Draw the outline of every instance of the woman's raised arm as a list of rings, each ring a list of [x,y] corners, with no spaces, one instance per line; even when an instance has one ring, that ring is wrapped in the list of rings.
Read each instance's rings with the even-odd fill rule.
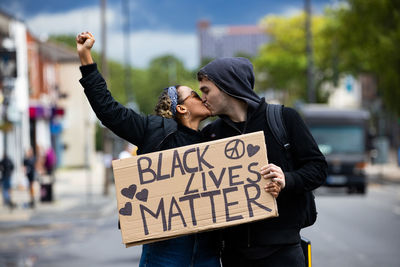
[[[94,36],[88,32],[83,32],[76,37],[77,49],[82,65],[80,68],[83,76],[80,80],[81,85],[84,87],[84,92],[91,106],[99,120],[108,128],[120,137],[139,147],[142,145],[145,135],[147,127],[147,117],[140,114],[129,108],[127,108],[114,99],[107,87],[106,81],[103,78],[97,69],[97,65],[94,62],[91,55],[91,49],[95,41]]]

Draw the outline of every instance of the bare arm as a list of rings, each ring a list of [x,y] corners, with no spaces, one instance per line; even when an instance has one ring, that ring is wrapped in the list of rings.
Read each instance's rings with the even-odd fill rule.
[[[78,34],[76,38],[77,50],[79,57],[80,57],[81,65],[86,65],[93,64],[94,62],[91,55],[91,49],[95,43],[95,39],[93,35],[89,32],[83,32],[80,34]]]

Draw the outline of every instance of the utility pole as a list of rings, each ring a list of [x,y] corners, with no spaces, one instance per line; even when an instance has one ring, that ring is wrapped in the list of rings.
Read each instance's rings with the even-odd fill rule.
[[[125,85],[125,93],[126,101],[128,104],[133,101],[132,97],[131,86],[131,79],[130,58],[130,15],[129,0],[123,0],[122,3],[123,24],[124,40],[124,57],[125,63],[124,61],[125,73],[124,81]]]
[[[316,101],[315,89],[314,78],[314,74],[313,51],[312,43],[311,20],[312,15],[311,10],[311,0],[305,0],[305,24],[306,40],[306,44],[307,66],[307,90],[308,102],[311,103],[315,103]]]
[[[125,63],[124,61],[125,75],[124,80],[125,86],[126,106],[138,112],[139,109],[136,103],[135,97],[133,93],[132,82],[131,63],[130,50],[131,50],[130,43],[131,32],[130,21],[130,0],[122,0],[123,27],[124,37],[124,57]]]
[[[106,18],[106,10],[107,0],[101,0],[101,14],[100,18],[101,22],[101,59],[100,57],[101,65],[101,73],[105,80],[107,80],[108,76],[108,68],[106,54],[107,35]]]
[[[168,81],[170,85],[178,83],[177,82],[177,66],[176,61],[173,60],[175,59],[172,59],[168,61]]]
[[[103,194],[108,196],[109,192],[109,186],[112,174],[111,166],[112,154],[112,145],[113,147],[110,131],[104,127],[103,130],[103,161],[105,169],[104,170],[104,183]],[[108,74],[108,69],[106,53],[107,43],[107,37],[106,14],[106,0],[101,0],[101,17],[100,15],[101,23],[101,44],[102,42],[101,51],[101,71],[104,78],[107,82]]]

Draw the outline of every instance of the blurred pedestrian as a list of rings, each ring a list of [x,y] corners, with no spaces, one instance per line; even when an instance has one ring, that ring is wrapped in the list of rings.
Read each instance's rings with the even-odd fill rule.
[[[35,164],[36,166],[36,157],[34,156],[33,149],[29,147],[25,153],[25,156],[23,160],[23,165],[24,165],[26,177],[28,178],[30,199],[29,206],[30,208],[34,208],[35,206],[34,182],[35,181],[36,173]]]
[[[134,152],[134,145],[133,145],[129,143],[128,142],[125,146],[124,150],[119,153],[118,158],[120,159],[132,157]]]
[[[56,155],[54,149],[51,147],[50,147],[46,150],[45,157],[44,165],[46,172],[46,174],[49,175],[50,179],[50,182],[53,183],[54,181],[54,170],[56,166]]]
[[[11,199],[11,178],[12,172],[14,168],[14,165],[10,158],[9,158],[7,154],[4,154],[3,158],[0,162],[0,167],[2,183],[3,203],[9,207],[14,209],[15,205]]]

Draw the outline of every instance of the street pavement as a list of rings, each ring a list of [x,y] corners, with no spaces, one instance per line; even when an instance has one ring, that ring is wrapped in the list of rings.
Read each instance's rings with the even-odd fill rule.
[[[22,233],[25,231],[35,231],[36,228],[39,235],[40,229],[58,229],[71,227],[72,223],[75,223],[80,220],[86,220],[82,225],[91,220],[100,220],[98,225],[102,225],[101,218],[109,219],[103,222],[108,224],[116,222],[117,214],[117,205],[114,186],[110,186],[108,196],[103,196],[104,184],[104,169],[102,164],[100,155],[93,163],[90,169],[79,168],[77,169],[59,169],[56,173],[56,181],[54,184],[54,198],[52,202],[47,203],[39,201],[39,184],[36,182],[36,191],[37,199],[35,209],[30,209],[28,205],[29,199],[28,189],[21,187],[13,188],[12,195],[12,199],[18,206],[12,210],[0,204],[0,236],[10,235]],[[400,184],[400,170],[394,153],[392,152],[389,163],[380,165],[368,165],[366,169],[367,174],[371,183],[393,183]],[[118,231],[113,230],[109,234],[109,241],[121,244],[121,249],[116,256],[120,259],[127,259],[120,263],[123,267],[129,262],[137,262],[139,258],[133,258],[134,255],[140,255],[139,247],[134,251],[124,250]],[[39,241],[29,241],[32,242],[49,242],[51,248],[51,239],[38,238]],[[86,228],[82,228],[77,234],[86,234],[81,231],[95,231],[94,229]],[[0,259],[5,250],[4,244],[0,248]],[[90,246],[97,242],[102,242],[96,239],[90,239]],[[105,253],[102,253],[98,253],[99,257],[103,254],[105,258],[110,256]],[[80,245],[75,249],[84,249],[84,245]],[[55,246],[53,250],[60,248]],[[100,226],[93,226],[102,229]],[[65,266],[63,265],[57,264],[57,266]],[[113,217],[112,221],[109,217]],[[52,266],[52,263],[47,266]]]
[[[392,150],[390,153],[388,158],[388,162],[384,164],[376,164],[372,165],[370,164],[366,167],[366,171],[367,175],[370,179],[370,181],[375,182],[387,182],[400,183],[400,169],[396,152]]]
[[[11,193],[13,202],[16,204],[16,208],[10,209],[1,203],[0,210],[0,232],[8,229],[17,228],[26,225],[36,225],[52,223],[66,216],[101,216],[109,213],[110,210],[116,209],[117,204],[116,201],[114,187],[110,186],[108,196],[103,196],[104,184],[104,169],[101,164],[101,160],[95,160],[90,169],[81,168],[69,169],[57,169],[55,176],[55,182],[53,185],[53,201],[49,202],[40,202],[40,186],[38,182],[35,182],[36,205],[33,209],[29,208],[29,194],[28,189],[22,186],[16,186]]]
[[[0,231],[9,228],[18,227],[25,224],[35,224],[46,223],[46,218],[52,218],[56,219],[58,214],[73,213],[76,215],[82,214],[99,216],[107,214],[111,210],[115,209],[117,204],[115,196],[114,186],[110,186],[108,196],[103,196],[104,184],[104,169],[99,155],[94,161],[90,169],[79,168],[75,169],[59,169],[56,173],[56,180],[53,186],[53,194],[54,198],[52,202],[40,202],[39,197],[40,191],[40,187],[38,183],[35,184],[36,201],[36,206],[33,210],[28,207],[29,195],[27,188],[19,187],[13,188],[12,193],[12,198],[17,207],[11,210],[1,203],[0,208]],[[388,182],[396,183],[400,183],[400,168],[397,163],[397,159],[393,151],[387,164],[367,165],[366,170],[370,182],[384,183]]]

